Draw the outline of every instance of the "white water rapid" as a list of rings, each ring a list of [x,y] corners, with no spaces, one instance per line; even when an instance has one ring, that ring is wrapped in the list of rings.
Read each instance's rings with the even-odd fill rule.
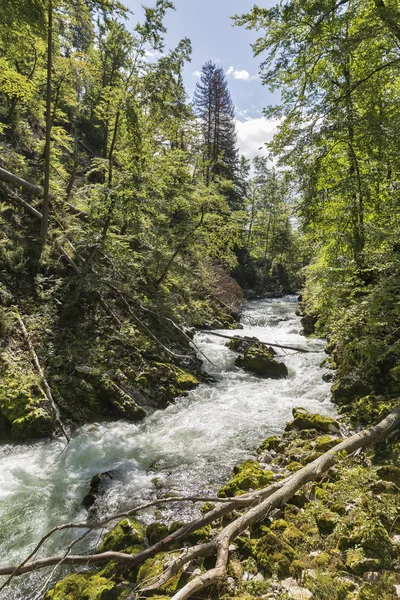
[[[184,495],[195,493],[214,495],[223,482],[228,479],[233,466],[249,457],[266,436],[282,431],[295,405],[325,414],[335,413],[329,401],[329,385],[322,380],[323,370],[318,365],[324,357],[322,340],[306,340],[300,333],[299,318],[295,316],[296,297],[287,297],[282,299],[255,301],[245,307],[242,322],[245,328],[241,331],[221,331],[221,333],[255,336],[264,341],[307,348],[312,351],[307,354],[278,351],[289,370],[289,377],[284,380],[262,379],[236,368],[233,363],[237,355],[225,347],[225,340],[203,333],[197,334],[196,343],[212,362],[203,366],[218,380],[215,384],[203,384],[165,410],[157,411],[139,424],[120,421],[84,426],[76,433],[65,451],[63,441],[44,441],[20,445],[9,444],[0,446],[0,564],[16,563],[25,557],[42,535],[55,525],[73,521],[86,521],[87,513],[82,504],[92,476],[103,471],[113,471],[113,478],[101,501],[100,515],[108,514],[147,499],[156,497],[157,492]],[[39,600],[44,579],[43,575],[31,574],[16,579],[14,585],[0,593],[1,600]],[[69,532],[51,540],[41,555],[60,552],[72,538]],[[193,507],[186,506],[177,515],[173,508],[162,510],[163,518],[184,520],[193,515]],[[97,539],[92,537],[90,544],[96,546]],[[82,551],[82,547],[76,546],[73,553]]]

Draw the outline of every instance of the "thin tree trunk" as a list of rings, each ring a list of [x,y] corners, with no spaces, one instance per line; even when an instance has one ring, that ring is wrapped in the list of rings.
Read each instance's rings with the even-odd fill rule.
[[[48,233],[49,208],[50,202],[49,190],[50,188],[50,172],[51,150],[51,130],[52,126],[51,115],[51,102],[52,80],[52,53],[53,31],[53,9],[52,0],[48,0],[48,31],[47,54],[47,76],[46,99],[46,135],[45,158],[44,181],[43,216],[41,228],[42,245],[46,244]]]

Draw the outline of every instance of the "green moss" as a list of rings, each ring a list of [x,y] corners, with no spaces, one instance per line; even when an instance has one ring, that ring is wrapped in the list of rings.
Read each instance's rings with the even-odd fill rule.
[[[377,468],[377,473],[380,479],[391,482],[400,487],[400,468],[394,465],[385,465]]]
[[[313,413],[310,413],[304,409],[300,408],[295,408],[293,411],[294,420],[285,427],[287,431],[294,429],[315,429],[327,433],[338,433],[340,429],[339,423],[333,419],[329,417]]]
[[[203,514],[205,514],[213,510],[214,510],[215,506],[216,505],[210,502],[205,502],[200,508],[200,512]]]
[[[199,380],[192,374],[177,367],[175,367],[176,379],[176,386],[181,390],[187,391],[196,388],[199,384]]]
[[[283,531],[287,528],[289,527],[289,522],[283,519],[275,519],[277,520],[273,521],[270,527],[271,530],[274,531]]]
[[[253,551],[253,555],[257,563],[265,572],[267,576],[275,575],[282,577],[288,576],[290,572],[289,568],[291,563],[295,557],[295,551],[290,545],[274,532],[269,531],[256,542]]]
[[[84,574],[68,575],[44,596],[44,600],[117,600],[119,593],[114,582],[98,575]]]
[[[115,551],[120,551],[133,546],[139,546],[144,544],[144,529],[138,522],[133,519],[124,519],[117,524],[104,538],[102,543],[96,551],[101,552],[112,550]]]
[[[291,461],[286,467],[290,472],[295,472],[304,467],[303,466],[301,463],[295,461]]]
[[[138,587],[147,585],[163,573],[168,563],[179,555],[179,553],[159,553],[155,556],[145,561],[140,568],[137,577],[137,583]],[[168,594],[174,594],[179,586],[182,575],[182,569],[177,574],[172,577],[166,584],[160,587],[160,591],[165,592]]]
[[[346,556],[346,566],[357,575],[361,575],[365,572],[371,571],[375,571],[381,568],[381,562],[379,559],[366,557],[363,548],[355,548],[347,551]]]
[[[169,532],[168,528],[165,524],[156,522],[149,525],[146,529],[146,536],[150,545],[152,545],[158,542],[168,536]]]
[[[51,435],[54,429],[54,421],[48,410],[48,401],[41,390],[41,380],[32,370],[30,365],[14,361],[4,353],[0,361],[0,411],[3,416],[11,425],[11,434],[14,439],[19,440],[30,438],[39,438]]]
[[[394,585],[397,583],[396,574],[384,572],[379,580],[373,584],[367,583],[362,584],[354,600],[392,600],[397,597]]]
[[[313,566],[319,568],[328,566],[331,562],[331,558],[328,553],[321,551],[313,558],[313,563],[312,561]]]
[[[327,435],[326,436],[322,436],[318,437],[315,441],[314,448],[315,451],[324,453],[339,444],[342,440],[338,438]]]
[[[315,516],[316,523],[320,534],[323,535],[327,535],[331,534],[334,530],[338,522],[338,515],[332,512],[326,508],[321,509],[317,508]]]
[[[262,443],[258,448],[257,450],[257,454],[261,454],[262,452],[272,450],[270,449],[276,450],[281,441],[281,439],[277,436],[270,436],[262,442]]]
[[[249,460],[234,468],[234,477],[224,486],[218,491],[218,497],[224,498],[227,497],[232,497],[248,491],[250,489],[260,489],[267,486],[273,478],[272,472],[267,470],[263,470],[257,462],[253,460]]]

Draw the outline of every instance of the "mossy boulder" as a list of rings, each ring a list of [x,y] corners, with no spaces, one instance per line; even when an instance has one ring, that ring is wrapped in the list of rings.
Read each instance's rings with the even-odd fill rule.
[[[137,577],[137,584],[139,588],[142,585],[147,584],[161,575],[165,570],[170,562],[174,560],[180,553],[170,553],[162,552],[157,554],[153,557],[147,560],[140,566]],[[169,594],[174,594],[180,586],[180,583],[183,573],[181,569],[164,585],[160,586],[160,591]]]
[[[242,367],[247,371],[267,378],[276,379],[284,378],[288,376],[288,371],[286,365],[276,360],[271,350],[260,344],[256,343],[251,345],[244,351],[244,355],[237,358],[235,362],[236,366]]]
[[[304,335],[307,336],[312,335],[315,333],[315,329],[317,321],[317,317],[313,315],[309,314],[305,314],[300,320],[303,330]]]
[[[63,579],[51,590],[44,595],[44,600],[117,600],[120,594],[120,592],[113,581],[95,574],[79,574],[69,575]]]
[[[164,524],[155,522],[147,526],[146,531],[146,536],[150,545],[152,545],[160,541],[169,535],[169,531],[168,527]]]
[[[102,552],[111,550],[114,551],[120,551],[128,549],[130,547],[144,544],[144,528],[135,519],[124,519],[117,524],[104,538],[102,543],[97,550],[97,552]]]
[[[357,575],[361,575],[366,572],[375,571],[381,568],[381,561],[376,558],[366,557],[363,548],[349,549],[346,554],[346,567],[350,570]]]
[[[272,472],[268,470],[263,470],[257,462],[253,460],[248,460],[243,463],[235,467],[233,471],[234,476],[227,484],[220,488],[217,496],[223,498],[236,496],[246,492],[250,489],[260,489],[267,486],[273,478]]]
[[[258,338],[254,337],[250,338],[245,338],[238,336],[233,336],[235,337],[226,343],[226,347],[233,351],[243,353],[250,346],[255,343],[259,342]]]
[[[337,445],[343,440],[339,438],[327,435],[325,436],[321,436],[316,439],[314,443],[314,451],[323,453],[331,449]]]
[[[256,541],[253,552],[253,555],[257,563],[263,570],[267,576],[276,575],[280,577],[287,577],[290,573],[290,566],[295,557],[295,551],[292,546],[285,541],[282,537],[271,531],[267,531],[263,536]]]
[[[324,536],[331,534],[335,529],[339,521],[338,515],[326,508],[322,508],[317,510],[315,515],[315,519],[318,529],[319,533]]]
[[[271,436],[267,438],[266,438],[258,448],[257,450],[257,454],[260,454],[266,451],[273,450],[277,450],[278,447],[281,442],[281,438],[277,436]]]
[[[370,394],[372,390],[370,385],[360,379],[353,377],[337,377],[331,388],[332,400],[336,405],[349,404],[356,399],[362,398]]]
[[[111,374],[103,372],[93,368],[84,365],[80,365],[75,367],[76,372],[92,386],[100,399],[104,403],[108,403],[111,409],[116,412],[119,416],[128,420],[135,421],[144,418],[145,412],[143,408],[137,403],[136,399],[125,390],[112,378]]]
[[[155,397],[159,405],[166,406],[172,403],[177,397],[187,395],[188,391],[196,388],[200,384],[199,379],[193,374],[175,365],[168,363],[152,362],[150,368],[139,375],[136,379],[136,385],[146,393],[151,391],[151,395]]]
[[[306,410],[302,408],[295,408],[293,411],[293,421],[287,424],[286,431],[289,431],[295,429],[315,429],[315,430],[327,433],[339,433],[340,429],[340,426],[338,422],[332,418],[314,413],[310,413]]]
[[[50,436],[54,430],[54,420],[50,412],[49,402],[42,391],[40,378],[35,374],[29,365],[22,362],[13,361],[4,353],[0,359],[0,411],[4,428],[8,422],[12,438],[18,441],[31,438],[39,438]]]

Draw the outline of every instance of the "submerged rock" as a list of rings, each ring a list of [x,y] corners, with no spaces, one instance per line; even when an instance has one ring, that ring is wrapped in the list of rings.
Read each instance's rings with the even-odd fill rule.
[[[108,471],[106,472],[97,474],[93,476],[90,482],[89,492],[83,499],[83,504],[86,508],[90,508],[95,502],[97,498],[102,492],[101,487],[104,482],[113,478],[112,472]]]
[[[259,343],[253,343],[244,350],[244,355],[237,358],[235,362],[235,366],[243,367],[246,371],[251,372],[264,377],[275,379],[284,378],[288,376],[288,370],[285,364],[277,361],[274,357],[274,352]]]

